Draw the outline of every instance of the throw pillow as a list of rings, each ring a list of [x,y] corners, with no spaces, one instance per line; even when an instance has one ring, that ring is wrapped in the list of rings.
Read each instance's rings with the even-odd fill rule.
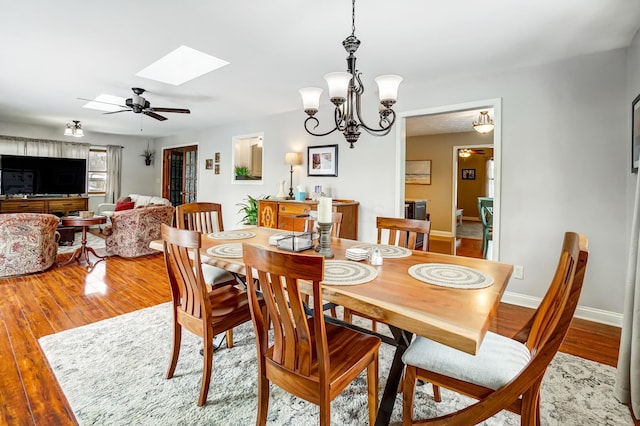
[[[115,211],[119,211],[133,209],[134,207],[135,202],[131,201],[127,202],[117,202],[116,204]]]

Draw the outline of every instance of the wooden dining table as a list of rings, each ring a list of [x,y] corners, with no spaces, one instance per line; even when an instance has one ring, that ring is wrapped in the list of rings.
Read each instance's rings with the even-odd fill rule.
[[[394,345],[396,349],[376,420],[376,425],[385,425],[389,423],[403,369],[402,355],[415,335],[423,336],[469,354],[476,354],[495,314],[514,267],[509,264],[486,260],[419,251],[412,251],[408,257],[383,258],[383,265],[375,266],[377,277],[365,283],[356,285],[322,285],[323,301],[339,305],[388,325],[394,339],[386,337],[383,341]],[[444,264],[469,268],[493,279],[492,285],[476,289],[443,287],[418,280],[409,274],[409,268],[418,264]],[[235,231],[246,237],[241,239],[215,239],[208,236],[203,236],[201,253],[202,261],[240,275],[246,275],[242,257],[221,257],[210,254],[208,250],[217,245],[233,243],[252,243],[279,250],[276,246],[269,244],[269,237],[283,231],[267,228],[255,227]],[[346,260],[345,252],[348,248],[364,244],[360,241],[331,238],[331,248],[335,256],[332,260]],[[153,241],[149,247],[163,251],[162,241]],[[302,285],[302,290],[310,292],[312,287]],[[315,254],[314,250],[306,250],[303,254]],[[328,317],[328,321],[336,321]],[[233,236],[233,230],[228,235]]]

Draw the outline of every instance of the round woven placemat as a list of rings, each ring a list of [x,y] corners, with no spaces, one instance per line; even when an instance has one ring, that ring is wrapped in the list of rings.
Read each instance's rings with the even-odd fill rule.
[[[250,238],[255,237],[256,233],[249,231],[244,231],[236,230],[234,231],[221,231],[208,234],[208,237],[214,239],[226,240],[229,239],[246,239]]]
[[[324,275],[324,279],[321,284],[330,285],[356,285],[365,283],[371,281],[376,278],[378,274],[376,269],[371,266],[350,261],[342,260],[325,260]]]
[[[462,266],[446,264],[437,264],[429,263],[427,264],[417,264],[410,267],[408,273],[414,278],[423,282],[439,286],[462,289],[477,289],[487,287],[493,284],[494,281],[492,277],[480,271]]]
[[[373,246],[377,246],[380,248],[383,258],[401,258],[411,256],[412,252],[407,248],[391,245],[386,245],[382,244],[378,245],[374,244],[360,244],[352,247],[357,248],[363,249],[369,251]]]
[[[242,258],[243,256],[242,243],[228,243],[214,246],[207,249],[207,253],[213,256],[224,258]]]

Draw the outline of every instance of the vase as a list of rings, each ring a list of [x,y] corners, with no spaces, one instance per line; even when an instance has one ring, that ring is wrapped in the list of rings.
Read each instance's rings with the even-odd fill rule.
[[[276,196],[278,198],[286,198],[287,196],[285,189],[286,180],[281,180],[283,181],[279,181],[279,188],[278,192]]]

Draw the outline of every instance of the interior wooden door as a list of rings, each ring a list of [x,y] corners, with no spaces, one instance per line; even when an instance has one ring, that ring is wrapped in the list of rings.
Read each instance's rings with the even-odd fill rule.
[[[163,163],[163,197],[168,198],[173,206],[197,201],[197,145],[184,147],[172,148],[164,150]]]

